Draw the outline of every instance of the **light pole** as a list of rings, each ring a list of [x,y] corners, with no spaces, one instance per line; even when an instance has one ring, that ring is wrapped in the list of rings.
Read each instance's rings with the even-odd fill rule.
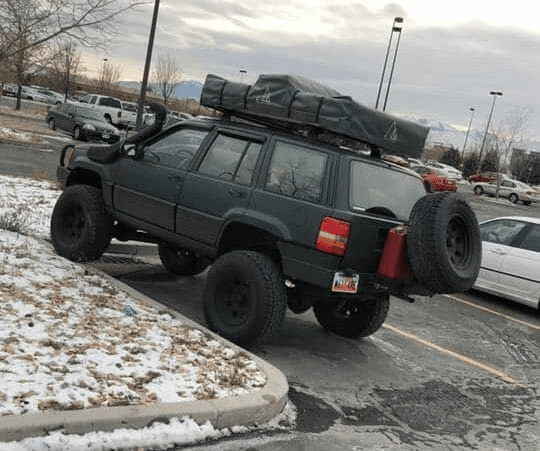
[[[490,91],[490,93],[489,94],[493,96],[493,99],[487,124],[486,129],[481,147],[480,151],[479,160],[479,167],[478,172],[482,171],[481,170],[482,156],[487,137],[488,132],[495,104],[496,98],[498,96],[502,96],[504,92],[496,91]]]
[[[136,129],[138,130],[142,122],[143,110],[145,95],[147,87],[152,54],[154,40],[159,10],[160,0],[155,0],[153,14],[150,31],[145,62],[143,73],[143,79],[141,85],[141,89],[139,97],[136,121]]]
[[[469,108],[469,109],[471,112],[471,116],[468,127],[464,143],[463,147],[462,156],[462,164],[464,160],[465,151],[468,138],[470,131],[473,118],[475,109],[476,108]]]
[[[240,69],[240,81],[242,84],[244,80],[244,76],[247,72],[247,70],[245,69]]]
[[[385,58],[382,72],[378,89],[375,107],[376,110],[378,107],[386,70],[386,68],[391,47],[392,39],[394,32],[399,32],[401,37],[401,27],[396,25],[396,23],[403,23],[403,18],[399,17],[395,17],[393,23],[390,36]],[[395,54],[394,56],[394,64],[395,62]],[[396,54],[397,52],[397,46],[396,48]],[[388,96],[388,90],[387,93]],[[398,43],[399,45],[399,40]]]
[[[398,35],[398,39],[396,45],[391,69],[388,82],[387,87],[384,104],[383,105],[383,109],[381,110],[385,111],[387,105],[389,93],[394,71],[397,55],[398,50],[400,41],[402,28],[401,27],[394,27],[393,31],[395,31],[399,33]]]

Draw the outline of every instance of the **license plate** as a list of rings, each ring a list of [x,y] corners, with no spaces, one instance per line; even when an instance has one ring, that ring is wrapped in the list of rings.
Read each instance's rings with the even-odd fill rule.
[[[341,272],[335,273],[332,285],[332,292],[345,293],[357,293],[359,280],[359,275],[346,275]]]

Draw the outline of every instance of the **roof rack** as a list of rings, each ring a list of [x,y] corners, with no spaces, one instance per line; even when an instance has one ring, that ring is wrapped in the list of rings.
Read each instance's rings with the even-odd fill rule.
[[[254,85],[232,82],[211,74],[207,77],[201,93],[201,105],[213,108],[225,114],[229,119],[235,117],[270,127],[339,145],[345,145],[354,149],[360,147],[374,149],[375,154],[385,151],[397,155],[417,158],[422,155],[429,128],[416,123],[404,120],[364,106],[330,88],[302,77],[286,75],[261,75]]]

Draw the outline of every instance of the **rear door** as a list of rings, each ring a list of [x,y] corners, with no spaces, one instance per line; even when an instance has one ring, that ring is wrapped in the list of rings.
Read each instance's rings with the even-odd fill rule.
[[[256,134],[232,132],[225,130],[219,130],[214,136],[207,150],[192,172],[187,174],[180,197],[179,206],[176,216],[176,232],[205,243],[214,245],[224,223],[242,215],[247,207],[252,190],[253,175],[265,141],[265,136]]]

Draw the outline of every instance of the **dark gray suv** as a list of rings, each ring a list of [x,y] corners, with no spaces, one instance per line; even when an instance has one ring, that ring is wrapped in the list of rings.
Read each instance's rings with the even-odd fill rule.
[[[320,324],[327,330],[346,337],[364,337],[377,331],[386,319],[391,295],[411,301],[411,296],[469,290],[478,274],[481,244],[476,217],[466,202],[454,193],[428,194],[420,177],[412,171],[380,158],[300,134],[225,117],[220,120],[186,120],[162,131],[159,127],[165,114],[162,110],[152,130],[112,146],[67,146],[62,153],[57,175],[66,186],[52,214],[51,235],[57,253],[77,262],[99,259],[113,238],[157,243],[162,263],[172,273],[189,277],[200,273],[209,267],[204,294],[204,311],[209,328],[242,345],[257,344],[272,337],[278,330],[288,307],[297,314],[312,308]]]

